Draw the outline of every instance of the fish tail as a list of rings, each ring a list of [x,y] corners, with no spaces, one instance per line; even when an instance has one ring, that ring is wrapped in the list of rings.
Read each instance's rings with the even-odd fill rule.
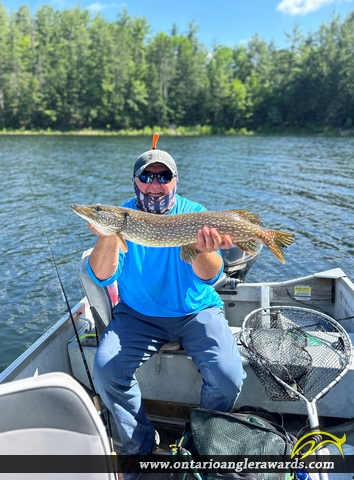
[[[280,261],[284,265],[285,261],[283,254],[283,249],[289,246],[293,243],[295,236],[294,234],[282,232],[274,230],[270,230],[270,240],[266,244],[267,246],[272,252]]]

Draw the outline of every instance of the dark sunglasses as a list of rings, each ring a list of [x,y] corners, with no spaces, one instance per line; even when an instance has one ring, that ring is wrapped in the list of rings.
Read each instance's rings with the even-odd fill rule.
[[[174,176],[171,171],[164,171],[159,173],[145,172],[140,175],[137,176],[142,183],[152,183],[155,177],[156,179],[157,177],[158,182],[162,184],[169,184]]]

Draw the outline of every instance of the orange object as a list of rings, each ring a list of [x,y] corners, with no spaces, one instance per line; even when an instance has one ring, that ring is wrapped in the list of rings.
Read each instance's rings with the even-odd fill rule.
[[[159,135],[158,133],[154,133],[153,135],[152,142],[152,149],[156,149],[158,140],[159,139]]]

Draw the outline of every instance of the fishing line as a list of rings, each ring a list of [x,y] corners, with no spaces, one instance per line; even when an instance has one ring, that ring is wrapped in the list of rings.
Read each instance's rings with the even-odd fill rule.
[[[68,311],[74,330],[76,338],[78,341],[80,351],[90,385],[92,391],[95,397],[96,393],[90,372],[88,366],[81,342],[79,340],[79,336],[75,322],[73,316],[69,301],[64,288],[56,261],[48,238],[40,212],[38,205],[36,205],[43,233],[47,243],[48,248],[50,253],[51,259],[55,269],[58,280],[61,290],[61,294],[64,301],[67,307]]]
[[[80,338],[75,322],[67,295],[66,294],[56,261],[54,256],[44,224],[39,207],[36,201],[31,183],[29,182],[33,198],[38,214],[44,236],[45,237],[52,261],[54,266],[61,290],[62,297],[67,307],[68,311],[75,334],[76,340],[78,344],[81,356],[86,372],[87,376],[93,395],[93,402],[106,430],[111,450],[111,459],[115,477],[117,478],[118,460],[117,455],[114,449],[113,439],[111,425],[109,416],[109,412],[106,412],[101,403],[100,398],[95,389],[84,351],[81,343]]]

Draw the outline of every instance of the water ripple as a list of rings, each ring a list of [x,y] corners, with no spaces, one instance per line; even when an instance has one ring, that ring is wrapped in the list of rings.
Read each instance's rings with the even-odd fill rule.
[[[0,370],[11,362],[58,319],[66,310],[42,225],[47,235],[71,306],[79,301],[83,294],[75,273],[82,251],[93,246],[94,238],[84,222],[72,213],[69,207],[72,203],[86,203],[119,204],[132,196],[132,166],[139,153],[150,149],[150,139],[143,137],[45,137],[0,136],[0,174],[2,181],[2,207],[0,211],[0,255],[1,275],[0,294],[3,343],[0,359]],[[296,242],[285,253],[287,264],[281,265],[267,249],[263,249],[261,257],[252,269],[248,278],[252,281],[285,279],[340,266],[350,277],[354,278],[354,231],[352,209],[354,198],[354,139],[347,138],[297,137],[160,137],[159,148],[169,151],[177,161],[179,172],[178,192],[205,205],[209,209],[250,209],[262,215],[266,227],[290,231],[296,234]]]

